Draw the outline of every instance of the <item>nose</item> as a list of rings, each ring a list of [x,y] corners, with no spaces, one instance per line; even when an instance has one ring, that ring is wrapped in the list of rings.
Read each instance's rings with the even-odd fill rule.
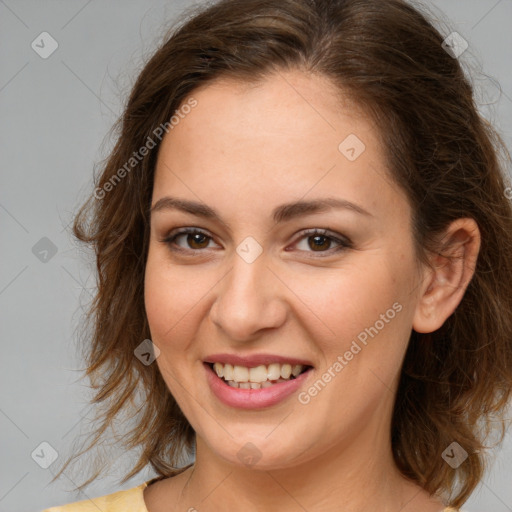
[[[288,310],[285,295],[285,286],[268,266],[267,258],[264,253],[250,264],[236,254],[233,255],[233,266],[231,270],[219,284],[216,297],[210,309],[210,314],[212,321],[229,339],[241,342],[256,339],[264,330],[278,328],[285,322]]]

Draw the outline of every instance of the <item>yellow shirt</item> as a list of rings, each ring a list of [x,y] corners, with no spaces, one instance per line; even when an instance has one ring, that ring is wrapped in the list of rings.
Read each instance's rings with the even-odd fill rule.
[[[141,484],[135,487],[96,498],[88,499],[60,506],[52,507],[41,512],[135,512],[149,512],[146,507],[143,495],[144,489],[151,483],[160,477],[156,477]]]
[[[141,512],[149,512],[146,507],[143,496],[144,489],[151,483],[161,477],[157,477],[130,489],[116,492],[111,494],[96,498],[89,499],[43,510],[42,512]],[[447,508],[442,512],[458,512],[454,508]]]

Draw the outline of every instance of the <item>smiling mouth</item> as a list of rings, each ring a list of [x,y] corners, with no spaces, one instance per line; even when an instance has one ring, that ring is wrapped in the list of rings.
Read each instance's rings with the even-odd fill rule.
[[[297,364],[297,365],[274,363],[267,365],[261,365],[251,368],[243,366],[217,363],[206,363],[221,380],[231,387],[243,389],[258,389],[270,387],[280,383],[287,382],[312,369],[313,366]]]

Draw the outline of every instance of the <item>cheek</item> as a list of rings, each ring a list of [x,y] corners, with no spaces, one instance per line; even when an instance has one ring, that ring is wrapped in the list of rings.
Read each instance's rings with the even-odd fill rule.
[[[394,303],[401,300],[406,282],[402,278],[398,279],[395,273],[382,260],[382,255],[368,255],[364,259],[324,273],[320,281],[317,276],[295,276],[293,280],[295,293],[310,310],[308,323],[312,331],[316,332],[315,339],[319,336],[331,342],[333,348],[342,348],[340,344],[341,340],[350,340],[366,328],[372,326],[392,307]],[[394,313],[392,309],[390,316]]]
[[[192,272],[171,266],[160,251],[149,252],[146,268],[144,292],[145,307],[151,333],[154,341],[159,345],[167,344],[171,339],[176,341],[183,336],[176,336],[190,320],[193,315],[194,308],[198,303],[204,291],[198,282],[197,277],[193,279]]]
[[[151,339],[160,350],[160,355],[155,361],[168,388],[186,415],[193,417],[193,410],[190,410],[189,395],[180,383],[185,381],[186,376],[183,372],[190,373],[189,363],[197,359],[193,351],[189,349],[190,344],[199,323],[199,302],[205,291],[199,280],[193,278],[192,266],[185,271],[181,268],[169,265],[165,254],[150,250],[146,266],[144,292],[145,307],[151,335]]]
[[[398,261],[375,254],[366,256],[364,260],[331,273],[321,287],[302,281],[302,290],[297,294],[310,294],[301,296],[316,314],[309,316],[310,332],[322,353],[322,371],[336,373],[335,382],[331,389],[332,397],[325,402],[334,407],[340,392],[347,404],[352,404],[354,411],[363,403],[375,405],[391,389],[400,369],[412,326],[411,309],[408,305],[412,268],[403,261]],[[350,396],[345,395],[347,389],[351,389]]]
[[[215,286],[224,275],[206,265],[202,266],[194,265],[178,265],[170,263],[168,253],[157,246],[153,251],[149,252],[146,267],[144,293],[145,306],[152,340],[162,350],[162,362],[171,354],[173,361],[187,359],[191,362],[197,359],[197,347],[194,341],[200,337],[199,331],[204,325],[210,302],[211,293],[215,290]]]

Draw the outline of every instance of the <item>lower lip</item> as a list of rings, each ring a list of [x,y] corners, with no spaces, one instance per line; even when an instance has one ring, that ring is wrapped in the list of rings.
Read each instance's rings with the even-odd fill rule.
[[[274,384],[270,387],[257,389],[242,389],[229,386],[224,380],[219,377],[207,363],[204,363],[208,383],[213,393],[220,401],[229,406],[241,409],[254,409],[268,407],[272,406],[282,401],[298,390],[309,376],[311,372],[312,367],[294,379],[284,382]]]

